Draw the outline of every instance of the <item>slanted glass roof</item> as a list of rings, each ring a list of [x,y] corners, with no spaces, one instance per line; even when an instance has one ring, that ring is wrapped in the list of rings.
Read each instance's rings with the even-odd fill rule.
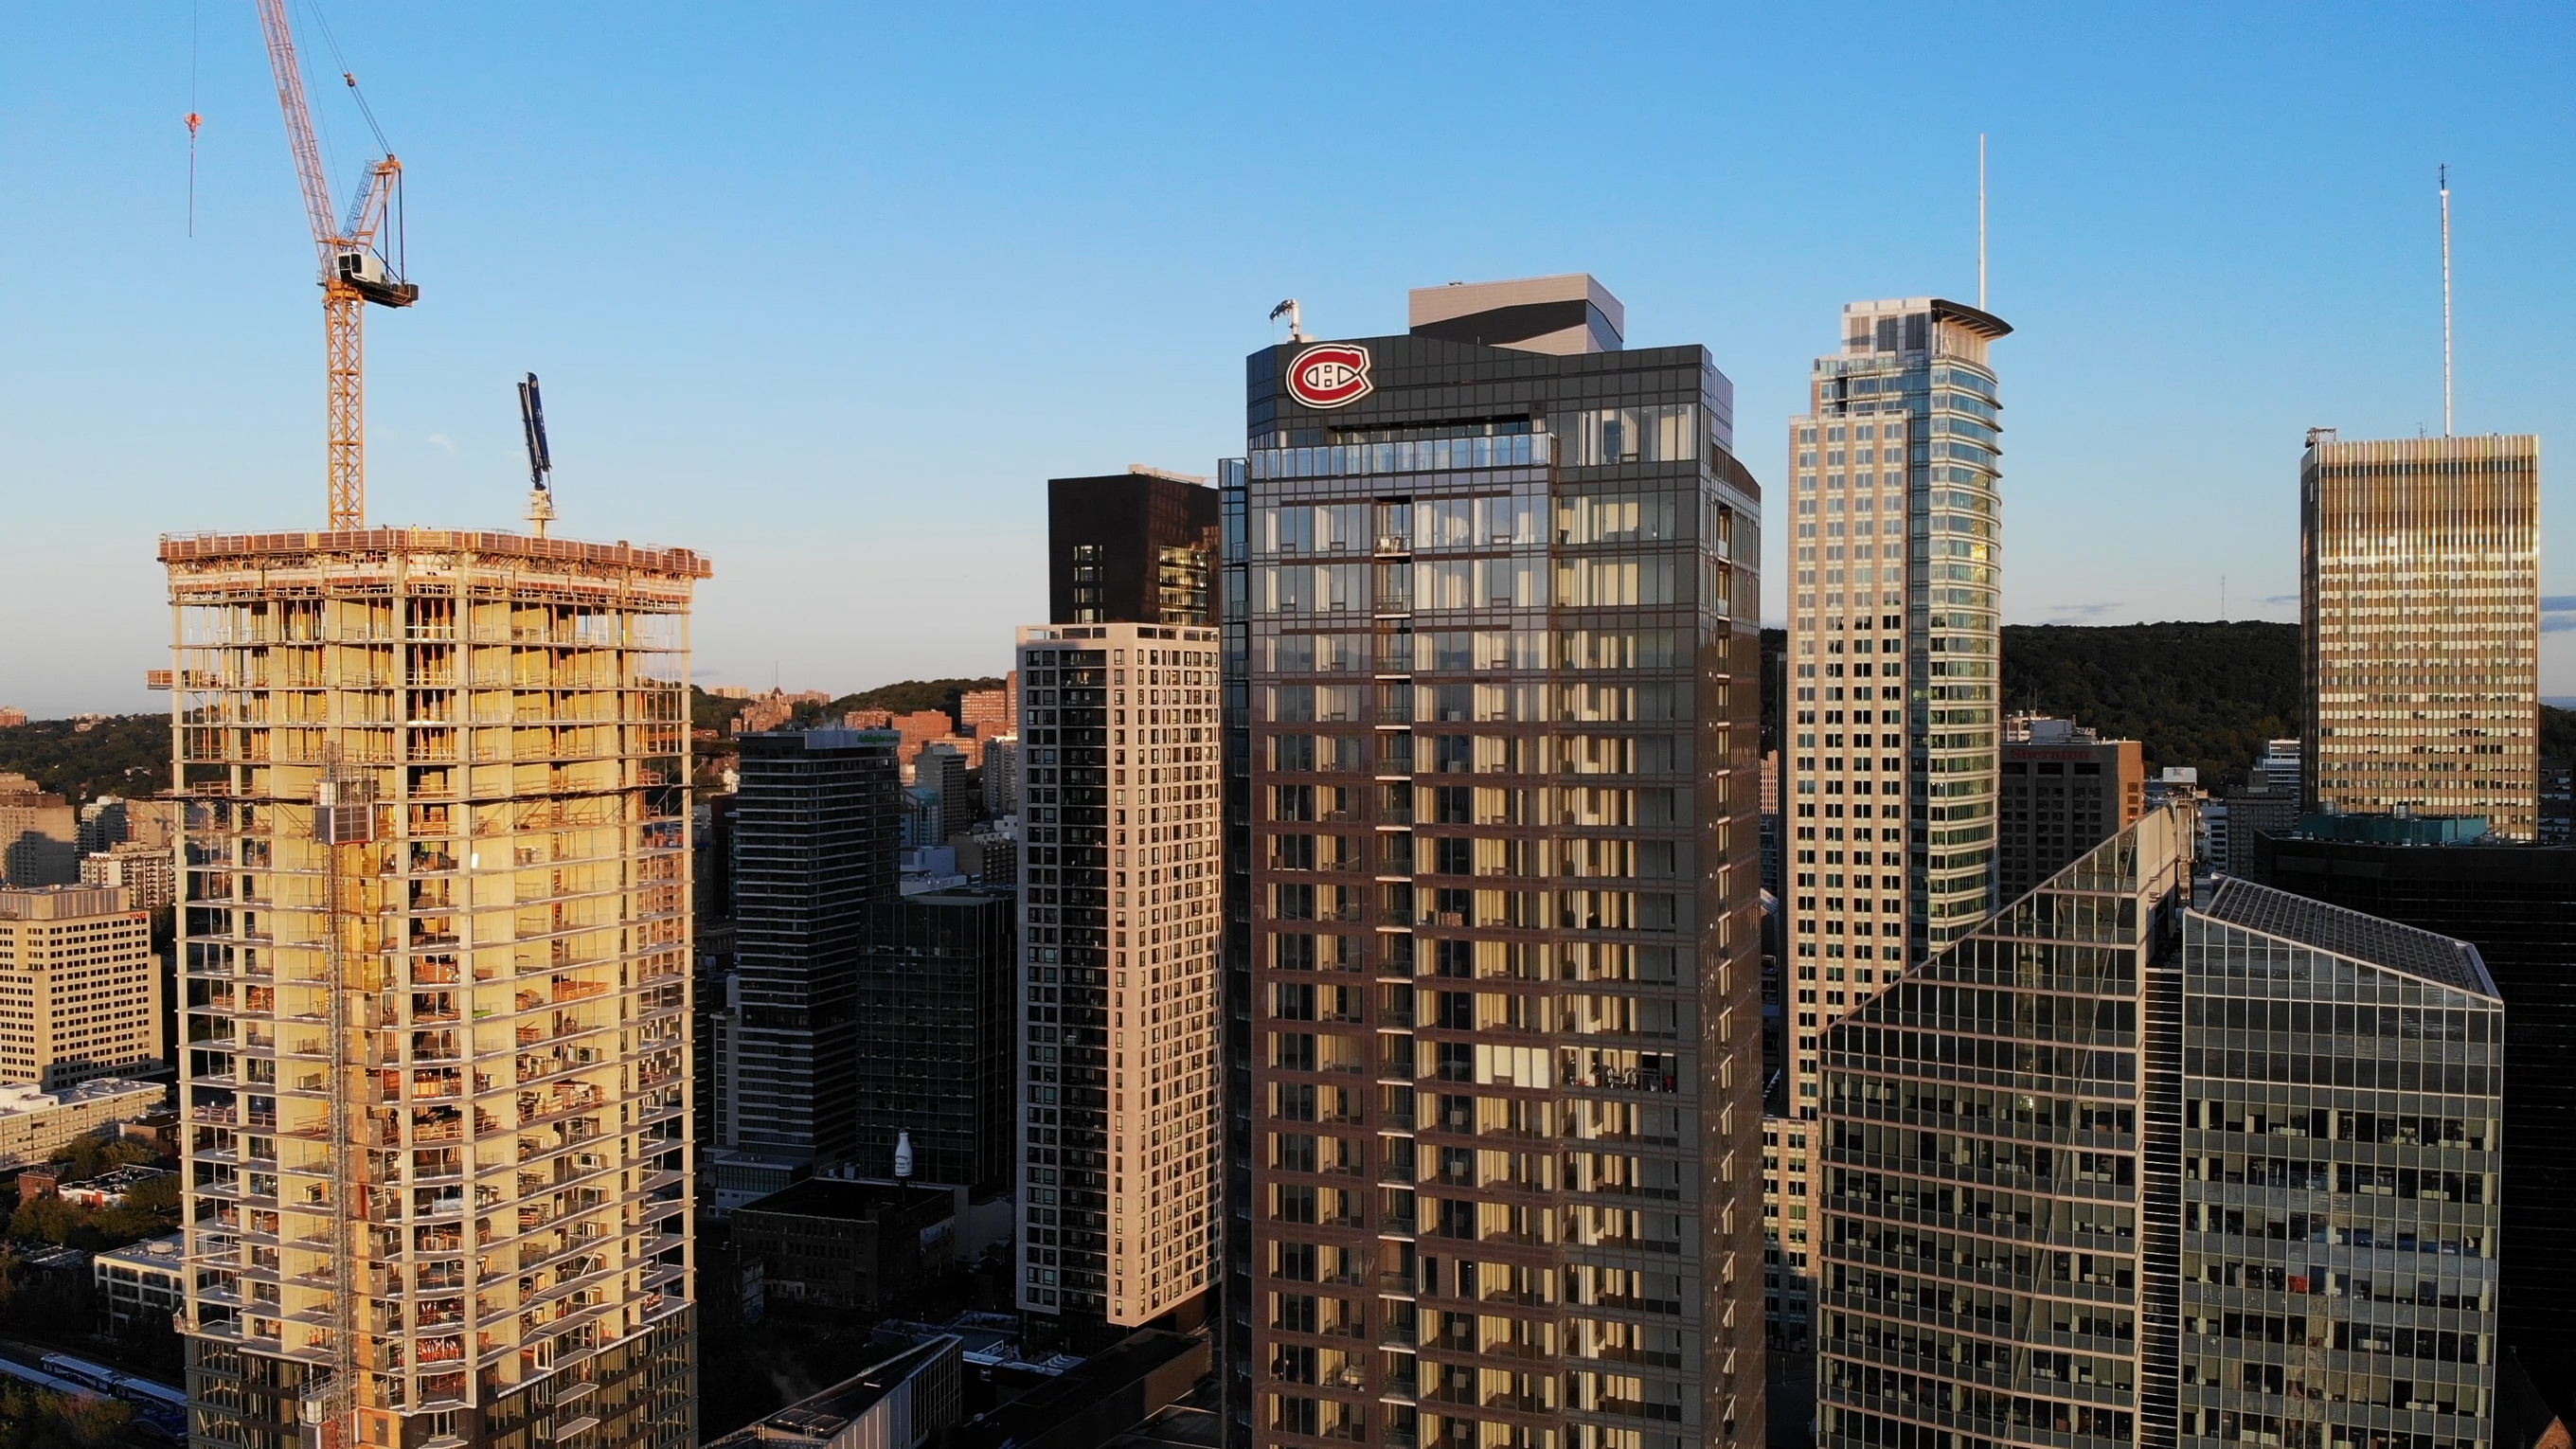
[[[2234,878],[2222,878],[2209,903],[2198,914],[2266,935],[2294,941],[2337,955],[2414,976],[2445,987],[2492,997],[2499,995],[2474,946],[2468,943]]]

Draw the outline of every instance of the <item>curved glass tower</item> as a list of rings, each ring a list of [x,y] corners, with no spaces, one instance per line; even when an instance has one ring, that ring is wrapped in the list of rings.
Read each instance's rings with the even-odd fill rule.
[[[1844,350],[1814,363],[1810,411],[1791,423],[1793,529],[1788,718],[1788,878],[1795,1002],[1790,1082],[1792,1116],[1814,1117],[1815,1032],[1903,970],[1976,927],[1992,909],[1989,878],[1995,839],[2000,407],[1987,345],[2010,330],[2001,320],[1959,304],[1926,298],[1847,305]]]
[[[1819,1033],[1919,962],[1973,930],[1991,913],[1997,801],[2000,397],[1987,350],[2010,326],[1978,309],[1932,297],[1848,303],[1841,350],[1814,361],[1809,412],[1791,420],[1791,578],[1783,775],[1786,1066],[1777,1110],[1791,1119],[1765,1128],[1770,1338],[1791,1347],[1808,1339],[1809,1140],[1818,1108]]]

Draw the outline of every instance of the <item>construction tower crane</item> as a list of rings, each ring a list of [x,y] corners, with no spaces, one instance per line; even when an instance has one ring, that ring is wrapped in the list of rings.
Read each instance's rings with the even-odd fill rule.
[[[382,154],[370,167],[344,218],[337,220],[309,109],[284,0],[258,0],[259,14],[320,265],[326,323],[329,527],[334,530],[364,528],[365,505],[363,342],[363,304],[403,308],[416,303],[420,289],[404,277],[402,165],[376,131]],[[355,76],[344,72],[344,79],[355,94]]]
[[[331,1317],[327,1365],[313,1365],[299,1388],[303,1449],[348,1449],[363,1442],[358,1416],[369,1397],[359,1380],[369,1361],[359,1342],[371,1319],[360,1297],[358,1239],[377,1214],[370,1189],[375,1156],[362,1104],[379,1063],[378,1030],[386,1014],[376,1002],[378,968],[358,939],[369,912],[362,883],[365,851],[373,838],[372,780],[347,765],[337,740],[327,744],[315,797],[314,827],[324,858],[324,981],[330,1008],[328,1098]],[[367,113],[382,155],[369,168],[344,217],[336,220],[284,0],[257,0],[265,40],[317,252],[326,321],[328,527],[335,531],[365,527],[363,305],[406,307],[417,301],[419,289],[403,276],[402,167]],[[342,76],[366,112],[352,74]]]

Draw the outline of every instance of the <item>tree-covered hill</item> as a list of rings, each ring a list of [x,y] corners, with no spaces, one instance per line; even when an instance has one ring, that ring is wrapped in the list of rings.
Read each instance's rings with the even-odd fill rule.
[[[2173,622],[2110,626],[2008,625],[2002,629],[2002,695],[2006,710],[2066,716],[2108,738],[2139,739],[2150,771],[2176,765],[2198,768],[2205,787],[2233,785],[2270,739],[2296,736],[2301,723],[2298,625],[2238,620],[2234,622]]]
[[[2005,711],[2064,715],[2107,736],[2139,739],[2150,770],[2173,764],[2200,768],[2205,785],[2230,785],[2260,753],[2265,740],[2297,734],[2299,719],[2298,626],[2275,623],[2169,623],[2111,626],[2006,625],[2002,631],[2002,692]],[[1766,628],[1762,637],[1766,692],[1785,687],[1785,631]],[[1765,698],[1765,747],[1777,729],[1776,700]]]
[[[133,799],[151,795],[170,786],[172,749],[171,717],[165,713],[94,717],[85,729],[73,720],[40,720],[0,729],[0,771],[27,775],[45,789],[78,803],[109,794]]]
[[[840,697],[825,708],[832,717],[854,710],[886,710],[898,715],[928,710],[945,710],[954,714],[960,694],[1001,688],[1005,685],[1001,677],[904,680]]]
[[[837,723],[846,713],[862,710],[884,710],[899,715],[928,710],[942,710],[955,715],[961,693],[1003,688],[1004,681],[1000,676],[900,681],[844,695],[825,703],[799,703],[790,727],[802,729]],[[692,723],[696,729],[720,731],[739,713],[747,701],[712,694],[692,685]]]

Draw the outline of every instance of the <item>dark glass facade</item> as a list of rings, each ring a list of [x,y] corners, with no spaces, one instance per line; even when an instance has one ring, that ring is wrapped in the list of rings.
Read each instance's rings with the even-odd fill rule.
[[[899,1139],[909,1135],[913,1181],[968,1187],[977,1197],[1006,1190],[1012,1178],[1017,1019],[1016,896],[1009,890],[954,890],[910,895],[874,904],[858,975],[856,1160],[865,1176],[890,1176]]]
[[[1238,1061],[1227,1129],[1238,1161],[1229,1312],[1252,1348],[1233,1393],[1255,1443],[1637,1449],[1758,1442],[1764,1434],[1759,1152],[1758,487],[1730,453],[1731,387],[1697,346],[1551,355],[1417,336],[1362,339],[1373,389],[1351,405],[1316,410],[1289,393],[1296,343],[1248,359],[1248,459],[1227,494],[1230,754],[1229,1047]]]
[[[2180,914],[2189,897],[2191,822],[2167,810],[2107,841],[1825,1031],[1816,1292],[1819,1443],[1974,1449],[2010,1442],[2103,1447],[2172,1442],[2178,1197],[2175,1149],[2179,1063],[2148,1045],[2178,1035]]]
[[[738,1149],[783,1161],[825,1165],[853,1160],[857,1147],[857,981],[870,907],[896,896],[901,805],[895,734],[885,732],[822,730],[743,735],[735,835],[736,958],[741,1016],[735,1087]]]
[[[2403,1445],[2471,1449],[2490,1441],[2496,1371],[2504,1010],[2474,950],[2463,943],[2244,882],[2228,881],[2184,922],[2180,1442],[2252,1441],[2308,1449]]]
[[[1222,1441],[1227,1449],[1245,1449],[1254,1442],[1253,1267],[1256,1239],[1252,1186],[1254,1138],[1251,869],[1251,743],[1248,601],[1247,467],[1241,458],[1219,464],[1221,530],[1220,611],[1224,882],[1219,961],[1223,1128],[1220,1316],[1217,1325],[1222,1392]]]
[[[2146,815],[1829,1030],[1822,1132],[1819,1429],[1822,1444],[1964,1449],[2254,1442],[2308,1449],[2469,1449],[2491,1437],[2498,1230],[2501,1005],[2471,946],[2233,879],[2189,909],[2191,818],[2176,807]]]
[[[1201,481],[1132,470],[1125,474],[1049,479],[1050,622],[1202,625],[1212,623],[1219,550],[1216,490]]]
[[[2558,1415],[2576,1414],[2576,1220],[2562,1206],[2576,1199],[2576,1083],[2561,1063],[2576,1017],[2576,849],[2493,844],[2405,845],[2284,834],[2260,838],[2255,848],[2268,883],[2284,890],[2473,943],[2508,1007],[2505,1047],[2515,1132],[2502,1234],[2516,1269],[2504,1282],[2500,1332]]]

